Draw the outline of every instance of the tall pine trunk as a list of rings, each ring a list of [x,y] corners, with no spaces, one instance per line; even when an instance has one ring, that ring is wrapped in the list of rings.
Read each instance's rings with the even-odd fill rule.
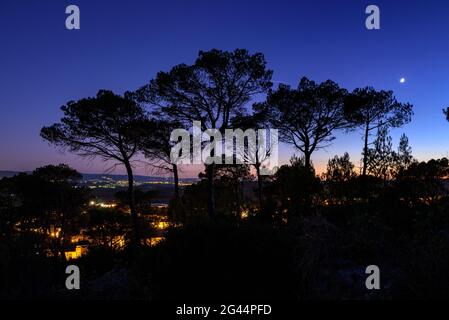
[[[307,149],[304,153],[304,162],[305,168],[310,169],[311,167],[311,154]]]
[[[262,177],[260,173],[260,163],[256,163],[255,166],[256,170],[257,180],[258,185],[257,192],[259,205],[259,209],[262,210],[262,203],[263,199],[262,192]]]
[[[362,176],[365,177],[366,177],[367,168],[368,156],[368,143],[369,127],[369,123],[367,122],[366,124],[364,140],[363,159],[363,163]]]
[[[172,164],[174,178],[175,194],[175,199],[178,200],[179,200],[179,183],[178,168],[176,164]]]
[[[179,187],[179,175],[178,168],[176,164],[172,164],[173,175],[174,179],[174,198],[172,202],[172,216],[173,220],[178,222],[180,221],[184,223],[185,221],[185,213],[180,196]]]
[[[216,213],[215,210],[215,190],[214,183],[215,167],[215,163],[214,163],[207,165],[206,170],[207,171],[208,195],[207,206],[208,214],[210,218],[214,218]]]
[[[127,171],[128,179],[128,201],[131,214],[132,222],[132,246],[137,247],[139,244],[140,239],[139,238],[139,228],[137,212],[135,204],[134,187],[134,182],[133,173],[131,165],[129,161],[125,161],[125,166]]]
[[[311,167],[310,160],[311,162],[311,153],[310,148],[311,150],[310,142],[307,136],[306,135],[306,139],[304,142],[304,164],[305,168],[310,169]]]

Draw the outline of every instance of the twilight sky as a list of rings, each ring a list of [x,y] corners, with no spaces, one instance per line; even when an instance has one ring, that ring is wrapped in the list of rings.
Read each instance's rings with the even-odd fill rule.
[[[420,160],[449,155],[449,126],[440,110],[449,103],[449,2],[437,0],[416,1],[406,0],[384,1],[331,0],[309,1],[181,0],[147,1],[139,0],[117,1],[98,0],[44,1],[0,0],[0,170],[30,170],[49,163],[67,163],[81,172],[90,173],[101,173],[109,166],[100,161],[82,159],[74,155],[61,153],[38,137],[40,128],[58,121],[61,116],[60,107],[68,101],[95,95],[99,89],[110,89],[119,93],[137,88],[149,81],[160,70],[166,71],[178,63],[193,63],[199,50],[247,48],[252,52],[264,52],[269,68],[274,70],[273,80],[296,86],[302,75],[319,82],[329,79],[350,90],[356,87],[371,85],[378,89],[392,89],[400,101],[415,104],[414,115],[411,124],[391,131],[395,148],[401,133],[407,133],[415,156]],[[311,156],[316,168],[320,172],[330,157],[348,150],[354,163],[358,166],[363,142],[359,132],[338,135],[332,146]],[[365,25],[365,7],[370,4],[379,5],[381,14],[381,30],[366,30]],[[81,29],[68,31],[65,27],[65,7],[70,4],[78,5],[81,12]],[[290,147],[281,147],[281,161],[285,162],[295,152]],[[183,176],[196,176],[196,170],[187,169]],[[147,174],[148,169],[138,167],[136,174]],[[118,168],[115,173],[123,173],[124,169]],[[399,81],[404,76],[405,84]]]

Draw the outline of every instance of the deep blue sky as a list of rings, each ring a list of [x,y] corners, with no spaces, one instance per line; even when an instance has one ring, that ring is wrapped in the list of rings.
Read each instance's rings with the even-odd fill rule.
[[[65,162],[83,172],[102,172],[107,166],[101,162],[84,160],[72,155],[60,153],[39,138],[39,129],[58,120],[61,115],[59,107],[68,101],[95,95],[99,88],[111,89],[120,93],[137,88],[149,80],[160,70],[166,70],[178,63],[192,63],[199,50],[247,48],[252,52],[263,52],[274,73],[274,80],[296,85],[300,77],[306,76],[317,81],[331,79],[351,90],[356,87],[370,85],[380,89],[392,89],[400,100],[415,104],[415,116],[409,125],[392,131],[395,146],[402,132],[408,135],[416,157],[423,160],[433,157],[448,156],[449,124],[445,120],[440,109],[449,105],[449,3],[445,1],[358,1],[354,0],[328,1],[213,1],[207,0],[185,1],[158,1],[54,0],[42,1],[0,0],[0,170],[30,170],[49,163]],[[329,157],[349,151],[353,161],[359,163],[362,142],[358,132],[348,135],[341,134],[331,147],[314,155],[313,160],[318,169],[322,168]],[[381,12],[381,31],[370,31],[365,28],[365,7],[370,4],[379,5]],[[81,30],[71,31],[65,29],[65,7],[70,4],[79,5],[81,13]],[[281,156],[284,161],[294,152],[288,148],[283,148]],[[401,76],[407,79],[405,84],[398,83]],[[137,173],[145,173],[145,169],[138,169]]]

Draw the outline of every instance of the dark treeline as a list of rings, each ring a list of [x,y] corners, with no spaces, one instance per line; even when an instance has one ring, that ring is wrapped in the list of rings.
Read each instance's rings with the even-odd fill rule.
[[[369,87],[349,91],[330,80],[318,83],[303,77],[295,88],[284,84],[273,86],[264,56],[243,50],[227,51],[212,50],[200,53],[195,63],[177,65],[167,72],[160,72],[147,84],[122,96],[106,90],[99,91],[97,96],[69,102],[61,108],[63,115],[60,121],[41,130],[41,136],[51,144],[84,157],[99,158],[125,167],[128,175],[128,190],[117,195],[118,206],[113,208],[89,207],[90,191],[79,186],[80,173],[64,165],[41,167],[30,173],[0,180],[0,213],[1,297],[120,298],[158,299],[171,298],[271,298],[304,299],[326,298],[371,299],[445,297],[449,294],[449,279],[446,270],[449,266],[448,162],[446,158],[419,162],[414,157],[407,137],[403,135],[395,148],[388,130],[410,123],[413,113],[411,104],[398,102],[392,91],[379,90]],[[208,164],[199,176],[199,182],[185,187],[179,185],[179,166],[170,162],[171,147],[170,132],[176,128],[190,128],[193,121],[201,121],[203,130],[211,128],[224,133],[226,129],[275,128],[279,130],[279,139],[300,153],[270,176],[260,174],[266,156],[256,153],[254,164]],[[168,210],[171,227],[157,246],[150,246],[147,240],[157,233],[145,215],[155,194],[134,188],[133,169],[142,159],[157,171],[174,174],[174,192]],[[312,163],[313,153],[333,143],[337,132],[352,134],[356,131],[362,134],[360,170],[355,167],[347,153],[330,158],[325,172],[318,177]],[[89,253],[76,260],[88,282],[77,292],[64,291],[64,267],[67,263],[64,250],[81,228],[89,239]],[[365,287],[365,267],[372,264],[379,265],[382,277],[382,290],[367,291]],[[265,101],[254,103],[254,96],[266,95]]]

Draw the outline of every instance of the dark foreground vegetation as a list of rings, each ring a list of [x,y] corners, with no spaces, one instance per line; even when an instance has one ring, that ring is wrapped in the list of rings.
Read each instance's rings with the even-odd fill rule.
[[[363,181],[359,175],[344,179],[319,179],[300,162],[282,167],[273,179],[264,183],[266,212],[258,210],[256,205],[245,210],[243,215],[228,214],[233,211],[228,206],[213,220],[208,217],[206,207],[207,199],[196,196],[199,188],[208,186],[201,182],[186,188],[183,194],[184,201],[205,211],[188,209],[183,226],[173,226],[164,234],[165,240],[153,246],[142,245],[137,249],[114,247],[111,241],[102,241],[104,237],[129,233],[130,227],[129,210],[107,209],[107,215],[98,214],[98,209],[88,209],[81,214],[66,219],[65,232],[74,234],[79,222],[91,229],[89,252],[76,260],[67,261],[57,253],[61,239],[49,237],[48,233],[32,231],[45,223],[36,220],[39,214],[53,219],[53,224],[60,225],[51,211],[24,211],[25,204],[9,206],[3,196],[1,209],[2,240],[0,245],[1,295],[3,299],[31,298],[86,299],[142,299],[147,300],[170,299],[186,300],[253,299],[355,299],[443,298],[448,296],[449,238],[448,192],[443,178],[449,168],[447,159],[413,164],[394,180],[386,181],[373,177]],[[80,267],[82,276],[81,290],[65,290],[65,266],[73,263]],[[381,271],[381,289],[368,291],[365,287],[365,267],[371,264],[378,265]],[[232,190],[234,185],[220,177],[217,181],[218,194],[225,198],[217,200],[217,209],[235,201],[233,192],[226,193],[223,189]],[[289,188],[290,179],[284,180],[283,170],[289,170],[288,176],[302,176],[302,186],[314,186],[313,191],[309,188]],[[142,227],[141,234],[147,235],[153,232]],[[2,187],[11,182],[11,178],[2,180]],[[42,198],[38,199],[40,205],[50,205]],[[191,189],[195,189],[193,198],[189,198]],[[62,186],[53,186],[55,192]]]

